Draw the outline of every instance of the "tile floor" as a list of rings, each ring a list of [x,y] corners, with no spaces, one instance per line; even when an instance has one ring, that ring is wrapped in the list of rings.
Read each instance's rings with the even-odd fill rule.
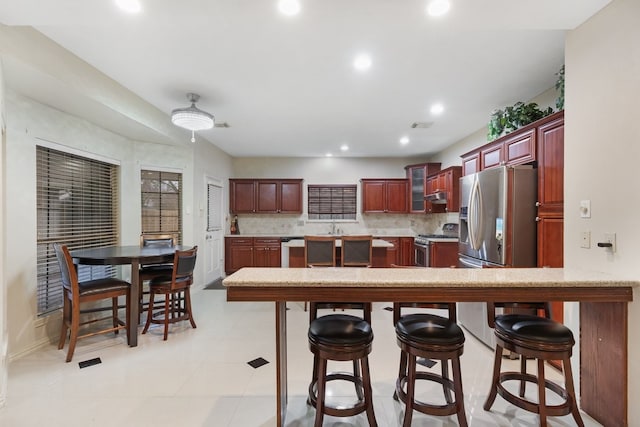
[[[224,290],[198,290],[193,293],[194,315],[198,328],[192,330],[186,321],[173,326],[167,342],[162,341],[161,328],[157,327],[140,336],[138,348],[126,347],[123,336],[103,335],[79,341],[73,361],[65,364],[65,353],[54,344],[11,363],[9,371],[8,397],[4,408],[0,409],[0,426],[79,426],[207,426],[266,427],[275,425],[275,336],[273,303],[226,303]],[[508,404],[499,396],[490,413],[483,410],[492,366],[492,352],[468,333],[462,363],[467,418],[471,427],[500,426],[538,426],[537,417]],[[375,337],[371,361],[375,413],[380,427],[401,425],[403,406],[392,399],[399,354],[391,322],[391,312],[384,309],[388,304],[374,304],[373,325]],[[292,427],[313,426],[314,411],[305,404],[312,359],[307,344],[308,315],[301,304],[290,302],[288,316],[289,403],[285,425]],[[413,426],[457,426],[455,416],[439,418],[416,413],[413,418]],[[325,417],[324,426],[367,426],[366,416],[361,414],[347,419]],[[572,416],[550,418],[549,426],[575,426]],[[78,362],[98,357],[102,360],[101,364],[79,369]],[[255,369],[246,362],[262,356],[271,363]],[[586,427],[601,425],[583,414]],[[332,392],[339,396],[341,388],[336,385]],[[424,396],[430,392],[425,386],[420,392]]]

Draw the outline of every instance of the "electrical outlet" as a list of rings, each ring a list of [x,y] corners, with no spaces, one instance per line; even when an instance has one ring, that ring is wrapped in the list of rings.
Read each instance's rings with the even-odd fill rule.
[[[604,236],[604,241],[609,243],[611,244],[610,248],[611,252],[615,253],[616,251],[616,233],[605,233]]]
[[[581,246],[579,247],[589,249],[590,247],[590,231],[583,231],[581,234]]]

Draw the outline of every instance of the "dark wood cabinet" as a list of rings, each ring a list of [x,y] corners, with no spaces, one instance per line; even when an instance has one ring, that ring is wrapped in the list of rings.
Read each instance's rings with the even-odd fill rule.
[[[389,266],[392,264],[403,266],[414,266],[414,260],[413,237],[375,237],[384,240],[394,245],[395,246],[387,248],[387,262],[385,266]]]
[[[462,157],[462,175],[467,175],[475,173],[480,171],[480,157],[479,152],[473,152],[469,154]]]
[[[256,184],[255,180],[238,180],[234,179],[230,181],[229,193],[230,191],[230,213],[255,213],[256,207],[255,193],[256,191]]]
[[[409,165],[405,167],[406,175],[407,176],[409,189],[408,190],[409,204],[408,208],[410,213],[426,213],[426,207],[424,197],[427,193],[426,180],[427,176],[431,175],[436,172],[440,171],[441,167],[441,163],[423,163],[421,164]]]
[[[429,267],[439,267],[443,268],[456,266],[458,262],[458,242],[431,242],[429,249]]]
[[[408,213],[407,195],[408,191],[408,180],[404,179],[361,179],[362,191],[362,213]]]
[[[240,213],[271,213],[302,214],[302,179],[230,179],[230,212],[235,214]]]
[[[538,127],[555,115],[551,115],[486,144],[474,150],[462,155],[462,175],[468,175],[486,169],[503,165],[512,166],[523,164],[533,164],[537,159],[537,149]]]
[[[459,180],[462,175],[462,167],[458,166],[454,166],[445,169],[431,176],[427,177],[426,182],[427,194],[438,192],[445,192],[446,198],[437,203],[426,200],[426,213],[459,212],[459,207],[460,189]]]
[[[225,237],[225,271],[227,275],[231,274],[243,267],[281,267],[281,242],[280,238],[272,237],[259,238],[243,237],[228,237]]]
[[[394,245],[391,247],[387,248],[387,264],[390,265],[394,264],[397,265],[402,265],[401,255],[400,238],[398,237],[378,237]]]
[[[480,165],[482,170],[497,166],[504,164],[504,147],[502,143],[497,143],[486,147],[480,151]]]
[[[538,214],[552,213],[557,212],[563,212],[564,199],[564,121],[563,112],[555,114],[554,119],[540,126],[537,131],[538,181]]]
[[[400,258],[400,265],[407,266],[415,266],[414,251],[414,237],[400,237],[400,249],[401,253]]]
[[[231,274],[236,271],[244,267],[252,267],[254,264],[253,238],[247,238],[225,237],[225,271],[227,275]]]
[[[253,246],[254,250],[254,267],[281,267],[281,242],[279,238],[254,238]]]
[[[503,142],[504,148],[504,162],[508,165],[514,165],[531,163],[536,160],[536,154],[535,137],[536,135],[534,127],[523,132],[519,132],[511,137],[507,137]]]

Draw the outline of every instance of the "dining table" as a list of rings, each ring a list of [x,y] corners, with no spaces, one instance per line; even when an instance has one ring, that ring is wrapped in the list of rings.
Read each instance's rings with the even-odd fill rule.
[[[519,302],[542,301],[575,301],[580,303],[580,355],[581,409],[605,425],[627,426],[628,393],[627,360],[628,303],[633,300],[633,288],[640,286],[640,281],[618,278],[609,274],[578,269],[556,268],[511,268],[489,269],[437,268],[403,269],[391,268],[267,268],[245,267],[225,278],[222,283],[226,288],[227,301],[275,302],[276,352],[276,410],[277,426],[284,426],[287,407],[287,362],[286,305],[288,301],[397,302]]]
[[[137,326],[139,321],[139,305],[137,299],[141,285],[138,273],[140,266],[144,264],[165,263],[173,261],[175,251],[188,249],[189,247],[180,245],[170,246],[147,246],[132,245],[128,246],[111,246],[72,250],[70,253],[74,263],[80,265],[131,265],[131,303],[129,309],[129,315],[128,324]],[[133,332],[128,335],[129,346],[133,347],[137,346],[137,328],[128,328]]]

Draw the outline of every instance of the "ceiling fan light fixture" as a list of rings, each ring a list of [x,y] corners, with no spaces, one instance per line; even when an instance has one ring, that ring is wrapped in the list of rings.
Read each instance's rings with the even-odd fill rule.
[[[175,125],[193,131],[191,132],[213,128],[215,124],[214,116],[211,114],[196,107],[195,103],[199,100],[200,96],[194,93],[188,93],[187,97],[191,103],[190,107],[174,109],[171,114],[172,123]]]

